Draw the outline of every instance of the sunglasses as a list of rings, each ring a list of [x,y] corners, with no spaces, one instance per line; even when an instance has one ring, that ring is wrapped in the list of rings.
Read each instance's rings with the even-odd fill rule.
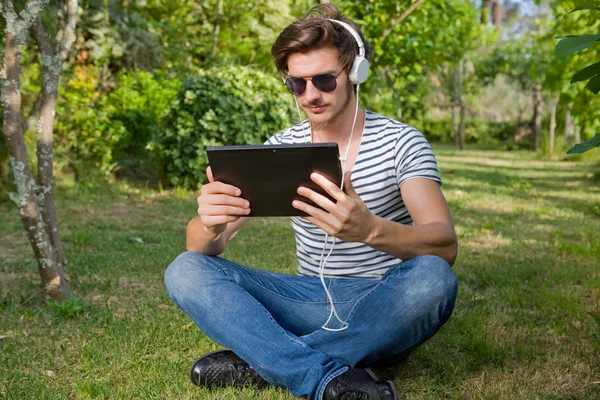
[[[296,96],[300,96],[304,93],[306,89],[307,83],[310,80],[315,87],[320,91],[325,92],[331,92],[335,90],[337,86],[337,77],[344,71],[342,70],[337,75],[327,74],[322,74],[316,75],[309,79],[303,78],[298,78],[288,77],[285,82],[285,86],[292,94]]]

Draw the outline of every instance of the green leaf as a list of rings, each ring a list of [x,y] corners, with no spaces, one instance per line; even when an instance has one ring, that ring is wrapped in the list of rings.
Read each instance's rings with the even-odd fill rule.
[[[599,74],[600,74],[600,62],[594,64],[584,68],[573,75],[573,76],[570,82],[571,84],[573,83],[587,80]]]
[[[585,34],[587,35],[569,36],[563,36],[561,41],[557,44],[556,49],[556,55],[559,57],[564,57],[585,49],[593,44],[599,40],[600,40],[600,34]]]
[[[600,134],[596,134],[593,138],[584,142],[578,144],[574,146],[570,149],[568,150],[567,154],[579,154],[584,153],[591,149],[596,147],[600,147]]]
[[[596,75],[595,77],[590,80],[586,86],[586,88],[595,94],[598,94],[600,91],[600,75]]]
[[[600,5],[597,0],[596,1],[592,0],[581,0],[577,1],[577,0],[575,2],[575,7],[570,13],[577,11],[583,10],[594,9],[600,10]]]

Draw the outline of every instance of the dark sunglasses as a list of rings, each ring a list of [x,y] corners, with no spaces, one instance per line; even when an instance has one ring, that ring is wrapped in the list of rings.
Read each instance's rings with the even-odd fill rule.
[[[316,75],[309,79],[303,78],[298,78],[288,77],[285,82],[285,86],[293,95],[297,96],[301,96],[305,92],[308,80],[310,80],[315,87],[320,91],[325,92],[331,92],[335,90],[337,86],[337,78],[343,70],[336,75],[328,74],[322,74]]]

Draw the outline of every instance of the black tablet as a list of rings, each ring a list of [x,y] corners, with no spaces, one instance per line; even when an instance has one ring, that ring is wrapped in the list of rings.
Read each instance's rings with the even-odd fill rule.
[[[337,143],[316,143],[318,144],[215,146],[207,147],[207,155],[214,179],[241,188],[241,196],[250,202],[251,216],[299,216],[305,214],[293,207],[291,203],[295,199],[314,205],[310,200],[297,194],[297,188],[302,185],[331,198],[328,194],[310,179],[310,174],[316,171],[340,187],[342,174]]]

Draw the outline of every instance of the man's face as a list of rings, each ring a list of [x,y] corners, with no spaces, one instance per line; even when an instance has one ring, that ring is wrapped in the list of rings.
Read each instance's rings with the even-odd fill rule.
[[[307,81],[305,92],[297,97],[299,104],[306,113],[311,123],[313,130],[320,130],[335,122],[348,110],[348,106],[354,97],[351,83],[348,80],[347,73],[342,71],[343,67],[338,59],[336,49],[327,47],[304,53],[295,53],[288,57],[288,73],[290,77],[311,79],[314,75],[329,74],[337,77],[337,85],[335,90],[331,92],[323,92],[316,88],[311,81]]]

